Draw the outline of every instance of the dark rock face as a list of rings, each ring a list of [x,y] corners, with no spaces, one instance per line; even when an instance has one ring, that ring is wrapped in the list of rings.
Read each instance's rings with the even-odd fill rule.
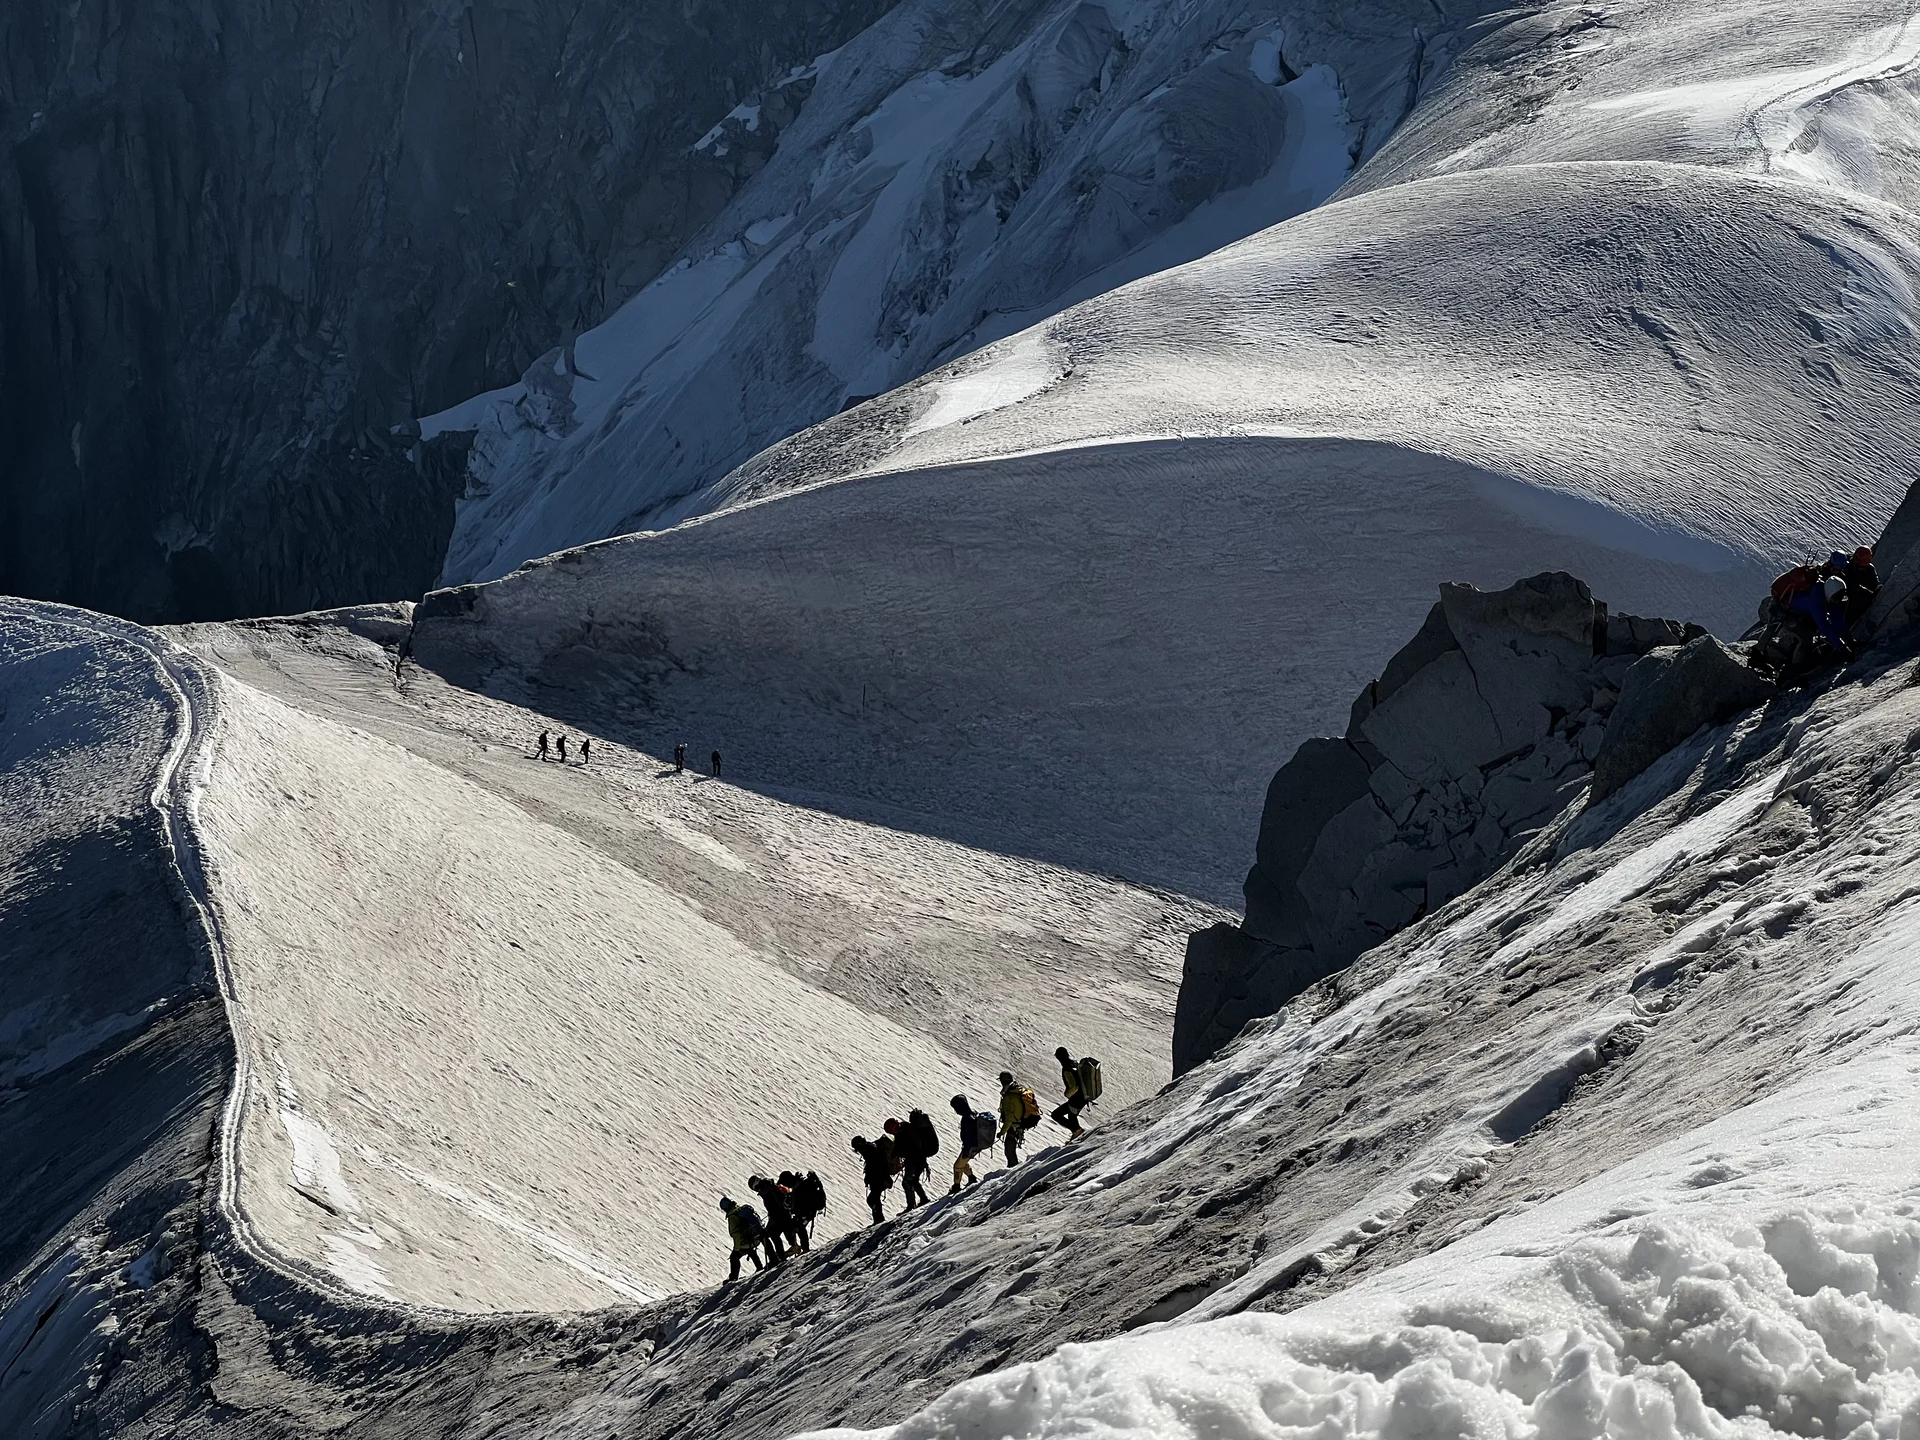
[[[1710,636],[1699,636],[1681,648],[1659,648],[1630,666],[1595,762],[1589,804],[1598,803],[1621,788],[1702,727],[1721,722],[1778,694],[1776,686],[1746,666],[1744,659]]]
[[[97,1],[16,0],[0,11],[0,590],[155,619],[212,618],[417,594],[437,579],[465,474],[464,438],[417,444],[408,419],[509,380],[647,282],[763,163],[809,82],[786,84],[741,145],[692,147],[737,101],[847,39],[886,10],[885,0],[778,0],[751,6],[593,0],[565,12],[504,0],[454,8],[351,0],[323,7],[158,3],[125,10]]]
[[[1908,633],[1920,618],[1920,483],[1911,486],[1875,545],[1875,563],[1881,578],[1881,588],[1864,620],[1866,633],[1875,640],[1883,642]],[[1769,610],[1763,601],[1762,616]]]
[[[1276,775],[1268,791],[1240,929],[1219,925],[1191,937],[1175,1023],[1174,1068],[1176,1075],[1211,1056],[1250,1020],[1273,1013],[1291,997],[1480,881],[1563,808],[1590,776],[1624,679],[1640,655],[1703,633],[1670,621],[1610,614],[1575,577],[1553,571],[1493,593],[1448,584],[1421,629],[1356,700],[1345,738],[1308,740]]]

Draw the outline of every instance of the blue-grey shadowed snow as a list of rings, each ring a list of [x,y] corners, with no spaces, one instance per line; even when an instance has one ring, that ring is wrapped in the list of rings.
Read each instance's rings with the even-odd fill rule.
[[[1489,498],[1522,489],[1477,467],[1399,446],[1352,440],[1253,437],[1099,445],[824,484],[655,533],[570,551],[491,584],[432,595],[417,611],[414,656],[450,678],[637,741],[684,734],[726,736],[730,781],[864,818],[1235,905],[1269,777],[1303,739],[1344,730],[1350,698],[1418,625],[1446,580],[1497,588],[1544,567],[1571,571],[1617,610],[1695,620],[1728,635],[1744,629],[1771,572],[1705,546],[1652,560],[1642,530],[1616,527],[1626,550],[1567,525],[1549,529]]]
[[[1629,556],[1636,556],[1710,576],[1738,570],[1745,581],[1759,580],[1763,569],[1753,556],[1677,528],[1657,526],[1619,510],[1579,496],[1484,473],[1474,478],[1475,490],[1490,503],[1508,511],[1540,530],[1570,537]],[[1713,628],[1732,639],[1729,620],[1718,616]],[[1833,542],[1851,551],[1855,542],[1842,535]],[[1863,523],[1861,534],[1870,536],[1877,527],[1872,521]]]

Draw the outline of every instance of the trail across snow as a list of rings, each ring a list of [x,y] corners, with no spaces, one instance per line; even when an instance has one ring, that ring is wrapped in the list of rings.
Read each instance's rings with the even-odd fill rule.
[[[747,1175],[818,1169],[833,1198],[820,1241],[865,1220],[850,1137],[918,1104],[951,1131],[950,1094],[992,1104],[1002,1063],[1047,1093],[1055,1043],[1107,1057],[1116,1105],[1165,1081],[1172,998],[1185,928],[1206,915],[1189,902],[741,795],[601,739],[590,769],[535,760],[525,748],[542,718],[417,680],[418,697],[394,691],[387,654],[333,626],[290,624],[196,631],[199,653],[307,703],[302,709],[229,675],[221,680],[220,736],[200,815],[251,1075],[231,1118],[240,1211],[264,1244],[353,1292],[459,1310],[561,1309],[640,1301],[712,1281],[726,1260],[717,1197],[748,1199]]]

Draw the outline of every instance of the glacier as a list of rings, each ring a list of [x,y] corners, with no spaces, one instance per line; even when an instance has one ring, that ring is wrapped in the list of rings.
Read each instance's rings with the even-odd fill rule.
[[[0,600],[0,945],[0,1434],[403,1437],[1008,1436],[1898,1440],[1920,1414],[1920,1175],[1914,1158],[1920,710],[1917,664],[1911,94],[1920,35],[1897,6],[1855,0],[1827,9],[1675,3],[1462,11],[1416,46],[1411,8],[1249,17],[1155,8],[996,10],[992,44],[958,54],[979,17],[912,5],[794,74],[813,89],[706,251],[620,316],[443,423],[477,427],[467,569],[417,601],[159,630],[53,604]],[[1783,562],[1878,537],[1887,578],[1868,653],[1801,689],[1750,692],[1594,788],[1572,769],[1481,874],[1240,1028],[1176,1079],[1170,1050],[1187,934],[1234,919],[1268,778],[1298,744],[1335,730],[1433,605],[1547,571],[1738,666],[1738,636]],[[1320,147],[1279,178],[1264,158],[1072,276],[998,240],[976,253],[1035,289],[996,319],[906,329],[901,369],[871,344],[873,264],[975,117],[1079,76],[1110,30],[1192,78],[1307,119]],[[864,1227],[846,1135],[1013,1069],[1046,1092],[1057,1042],[1103,1056],[1111,1089],[1089,1132],[907,1216]],[[833,1200],[811,1255],[729,1285],[716,1194],[794,1164],[821,1170]],[[808,401],[744,423],[735,394],[787,405],[784,385],[741,386],[747,362],[807,367]],[[782,254],[823,282],[861,254],[827,320],[760,264]],[[701,153],[769,142],[770,92],[714,125]],[[1611,727],[1634,690],[1594,667],[1580,733]],[[826,153],[843,156],[840,231],[808,209]],[[850,134],[834,112],[888,119],[865,156],[803,143]],[[591,765],[542,763],[539,731],[593,737]],[[689,458],[657,473],[631,463],[682,422]],[[668,754],[724,750],[727,779],[678,774]],[[1407,723],[1455,725],[1443,695]]]
[[[688,498],[774,440],[1089,296],[1201,255],[1323,202],[1382,141],[1441,70],[1472,9],[1463,4],[1381,3],[1330,14],[1319,4],[1288,4],[1256,16],[1228,3],[953,7],[938,0],[910,0],[808,70],[815,88],[765,166],[666,272],[604,322],[541,359],[518,384],[420,419],[423,437],[472,429],[473,451],[442,578],[451,583],[492,578],[552,550],[689,514]],[[700,143],[716,149],[744,119],[725,121]]]

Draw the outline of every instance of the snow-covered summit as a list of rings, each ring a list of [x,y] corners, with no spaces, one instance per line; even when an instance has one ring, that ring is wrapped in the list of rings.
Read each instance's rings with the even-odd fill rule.
[[[1525,483],[1524,508],[1581,529],[1651,527],[1673,553],[1699,541],[1743,556],[1805,546],[1865,510],[1869,532],[1896,500],[1908,457],[1873,432],[1872,412],[1906,393],[1900,361],[1914,262],[1894,211],[1910,197],[1912,30],[1895,6],[1856,0],[1816,16],[1782,5],[1730,34],[1723,7],[1701,3],[1483,13],[1476,7],[1284,7],[1264,21],[1209,8],[1063,6],[964,46],[943,7],[904,7],[836,55],[770,164],[678,269],[510,390],[429,423],[479,427],[473,485],[448,556],[447,580],[489,579],[551,549],[734,505],[776,486],[1148,437],[1305,434],[1381,439],[1471,462]],[[722,472],[791,430],[1036,321],[1039,328],[784,443],[723,480]],[[1185,270],[1180,264],[1314,208],[1344,182],[1340,201]],[[1699,479],[1740,497],[1705,509],[1675,490]],[[1745,342],[1745,307],[1771,314],[1776,336]],[[1744,289],[1776,272],[1796,294],[1765,299]],[[1831,495],[1794,494],[1802,470],[1822,476]],[[1581,162],[1647,164],[1648,171],[1581,170]],[[1067,306],[1151,275],[1090,306]]]
[[[817,66],[812,93],[764,169],[672,268],[605,322],[540,362],[521,384],[422,421],[423,432],[475,428],[475,449],[444,575],[451,582],[493,578],[540,554],[651,524],[769,442],[1085,297],[1193,258],[1321,203],[1372,153],[1433,79],[1475,6],[1391,0],[1338,8],[1298,0],[1256,11],[1214,0],[1179,6],[1157,3],[954,6],[947,0],[909,0]],[[752,129],[751,103],[701,142],[724,146],[728,125]]]

